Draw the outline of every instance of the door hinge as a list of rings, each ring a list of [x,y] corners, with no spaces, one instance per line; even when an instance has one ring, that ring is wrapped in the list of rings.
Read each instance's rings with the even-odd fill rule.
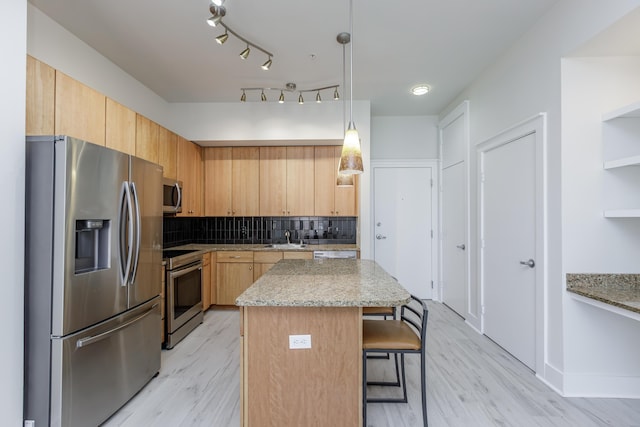
[[[431,289],[435,288],[434,287],[434,283],[432,279],[431,281]]]
[[[433,239],[434,235],[434,233],[432,229],[430,233],[431,235],[431,239]]]
[[[433,187],[433,179],[430,179],[430,186]]]
[[[481,307],[481,314],[484,315],[485,313],[485,307],[483,304]]]

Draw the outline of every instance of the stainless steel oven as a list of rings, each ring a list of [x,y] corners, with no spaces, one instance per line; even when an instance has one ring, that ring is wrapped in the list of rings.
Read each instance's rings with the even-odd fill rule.
[[[166,330],[165,345],[167,349],[171,349],[203,321],[202,304],[202,256],[199,251],[189,250],[164,250],[164,256],[166,263]]]

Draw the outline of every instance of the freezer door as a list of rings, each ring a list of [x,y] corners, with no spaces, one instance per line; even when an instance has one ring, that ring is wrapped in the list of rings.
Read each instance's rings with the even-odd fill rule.
[[[125,313],[118,317],[68,337],[52,340],[51,413],[51,426],[97,426],[106,420],[142,388],[159,371],[161,346],[160,331],[160,302],[158,297],[151,301]],[[47,425],[47,423],[36,422],[36,425]]]
[[[53,248],[50,260],[39,260],[53,266],[52,336],[63,336],[82,329],[125,311],[127,307],[127,287],[122,282],[119,235],[125,185],[129,176],[129,156],[97,145],[68,137],[55,142],[54,204],[53,223]]]
[[[159,295],[162,279],[162,241],[163,223],[162,200],[163,195],[162,184],[162,167],[158,165],[135,157],[131,157],[131,191],[134,207],[134,215],[136,222],[134,229],[134,253],[129,284],[129,307],[133,307]]]

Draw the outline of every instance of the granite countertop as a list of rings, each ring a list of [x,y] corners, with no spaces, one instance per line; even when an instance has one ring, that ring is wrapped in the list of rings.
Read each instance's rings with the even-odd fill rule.
[[[324,259],[322,260],[281,260],[236,299],[236,304],[240,306],[291,306],[324,307],[398,306],[409,302],[410,295],[397,281],[372,260],[336,259]]]
[[[567,291],[611,305],[635,312],[640,314],[640,274],[566,274],[567,286]]]
[[[270,245],[264,244],[187,244],[174,247],[170,249],[191,249],[200,250],[204,252],[215,251],[304,251],[329,251],[352,250],[359,250],[356,244],[327,244],[323,245],[307,244],[303,247],[277,248],[270,247]]]

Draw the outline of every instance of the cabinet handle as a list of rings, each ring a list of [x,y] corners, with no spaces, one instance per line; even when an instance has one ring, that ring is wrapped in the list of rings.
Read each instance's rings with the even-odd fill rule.
[[[249,266],[249,270],[252,270],[252,266]]]
[[[338,215],[339,215],[339,211],[336,211],[335,214]]]
[[[236,259],[241,258],[242,257],[235,255],[237,256],[229,256],[229,258]]]

